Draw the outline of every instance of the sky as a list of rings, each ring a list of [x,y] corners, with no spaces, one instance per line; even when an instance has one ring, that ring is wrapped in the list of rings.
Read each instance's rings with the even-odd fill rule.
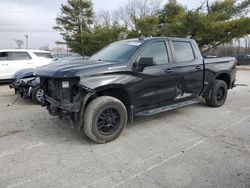
[[[55,24],[55,19],[60,12],[60,8],[61,4],[67,2],[67,0],[44,0],[40,1],[36,0],[0,0],[0,49],[12,48],[16,48],[17,46],[14,39],[26,41],[25,35],[28,35],[28,44],[29,48],[34,49],[38,49],[44,46],[48,46],[52,48],[56,47],[55,41],[61,40],[61,37],[58,32],[54,31],[52,28]],[[118,8],[126,3],[129,0],[93,0],[95,13],[101,10],[109,10],[111,11]],[[181,3],[191,9],[198,6],[202,0],[177,0]],[[24,43],[23,48],[26,44]]]

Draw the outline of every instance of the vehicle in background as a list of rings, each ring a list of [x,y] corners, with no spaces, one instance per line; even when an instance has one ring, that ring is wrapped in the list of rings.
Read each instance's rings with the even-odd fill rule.
[[[29,98],[36,102],[36,103],[41,104],[41,102],[43,95],[43,91],[40,86],[40,78],[34,75],[35,69],[30,69],[32,68],[29,69],[24,69],[16,72],[12,77],[10,87],[15,89],[15,94],[19,94],[22,98]],[[69,61],[73,62],[78,61],[83,61],[83,57],[82,56],[79,56],[75,57],[67,57],[61,58],[54,62],[60,63],[59,62],[62,64]]]
[[[69,52],[65,54],[64,53],[60,53],[54,52],[53,55],[53,57],[57,58],[60,59],[58,58],[72,57],[80,57],[83,56],[78,53],[75,53]]]
[[[14,73],[20,70],[30,68],[36,68],[50,63],[54,61],[54,59],[51,53],[51,52],[39,50],[35,50],[17,49],[9,49],[5,50],[0,50],[0,80],[1,82],[5,82],[10,80]]]
[[[237,60],[237,64],[238,66],[243,65],[250,65],[250,55],[246,54],[243,54],[235,56]]]
[[[191,39],[166,37],[155,37],[143,39],[133,39],[115,42],[101,50],[85,61],[80,63],[76,62],[70,62],[63,64],[54,63],[38,68],[36,74],[40,77],[41,87],[44,91],[43,104],[51,115],[60,117],[69,118],[79,130],[83,130],[89,138],[98,143],[104,143],[116,139],[127,125],[127,122],[132,122],[134,116],[148,116],[200,102],[199,98],[204,98],[208,106],[215,107],[220,107],[225,103],[228,90],[234,87],[236,72],[236,61],[234,57],[216,58],[212,58],[204,59],[195,41]]]
[[[24,69],[15,73],[11,81],[10,88],[14,88],[15,90],[15,94],[19,94],[22,98],[30,98],[34,101],[39,104],[41,104],[42,99],[43,95],[43,91],[40,87],[40,79],[33,74],[34,70],[35,69]]]

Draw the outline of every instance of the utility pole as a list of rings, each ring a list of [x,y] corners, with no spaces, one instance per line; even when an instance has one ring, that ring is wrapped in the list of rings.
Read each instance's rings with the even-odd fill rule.
[[[67,30],[67,38],[66,43],[67,55],[69,55],[69,41],[68,43],[69,35]]]
[[[28,49],[28,35],[27,34],[25,35],[26,41],[26,49]]]
[[[84,56],[84,52],[83,47],[84,43],[83,45],[83,34],[82,36],[83,32],[82,30],[83,28],[82,29],[83,24],[82,26],[83,22],[83,13],[81,12],[78,17],[79,21],[79,29],[81,38],[81,42],[82,54],[80,55]]]

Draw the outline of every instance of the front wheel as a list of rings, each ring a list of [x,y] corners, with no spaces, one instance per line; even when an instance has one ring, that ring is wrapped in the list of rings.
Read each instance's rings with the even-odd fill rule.
[[[97,98],[90,102],[90,103],[87,107],[84,114],[84,131],[87,136],[92,140],[97,143],[105,143],[111,141],[115,139],[120,135],[127,124],[127,112],[126,108],[123,103],[119,100],[113,97],[106,96],[102,96]]]
[[[226,85],[225,81],[221,80],[215,80],[215,82],[214,82],[211,95],[209,99],[205,99],[207,105],[213,107],[218,107],[222,106],[225,102],[227,97],[227,90],[228,92],[227,83]]]
[[[31,94],[31,96],[32,100],[36,102],[37,104],[41,104],[42,102],[43,95],[43,91],[39,86],[35,88],[34,88]]]

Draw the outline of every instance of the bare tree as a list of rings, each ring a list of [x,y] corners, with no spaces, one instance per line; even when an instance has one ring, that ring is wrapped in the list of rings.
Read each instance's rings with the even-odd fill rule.
[[[44,45],[38,49],[42,50],[49,51],[50,49],[48,44]]]
[[[141,18],[141,19],[146,17],[147,16],[153,16],[157,14],[161,8],[162,4],[163,1],[161,0],[130,0],[129,3],[129,4],[133,6],[131,6],[132,10],[131,10],[134,14],[137,17]]]
[[[130,12],[126,7],[125,5],[125,7],[121,7],[116,10],[113,11],[112,18],[113,22],[115,22],[125,26],[126,27],[130,29],[134,29],[134,24],[132,20],[133,20],[131,16],[132,16]]]
[[[250,53],[249,48],[250,50],[250,35],[248,35],[244,37],[245,47],[245,52],[246,54]]]
[[[98,23],[107,27],[109,27],[111,23],[111,16],[109,11],[107,10],[101,10],[97,15],[97,21]]]
[[[248,51],[247,49],[249,55],[250,53],[250,35],[248,35]]]
[[[21,48],[24,43],[24,41],[18,39],[14,39],[14,40],[16,43],[19,49],[21,49]]]
[[[240,52],[241,42],[239,38],[235,40],[238,42],[237,50],[237,54],[241,53]]]
[[[162,8],[162,4],[163,0],[129,0],[127,4],[115,10],[112,15],[112,20],[118,23],[122,24],[130,29],[134,29],[135,27],[135,20],[138,19],[142,19],[146,17],[147,16],[153,16],[157,14],[160,10]]]

